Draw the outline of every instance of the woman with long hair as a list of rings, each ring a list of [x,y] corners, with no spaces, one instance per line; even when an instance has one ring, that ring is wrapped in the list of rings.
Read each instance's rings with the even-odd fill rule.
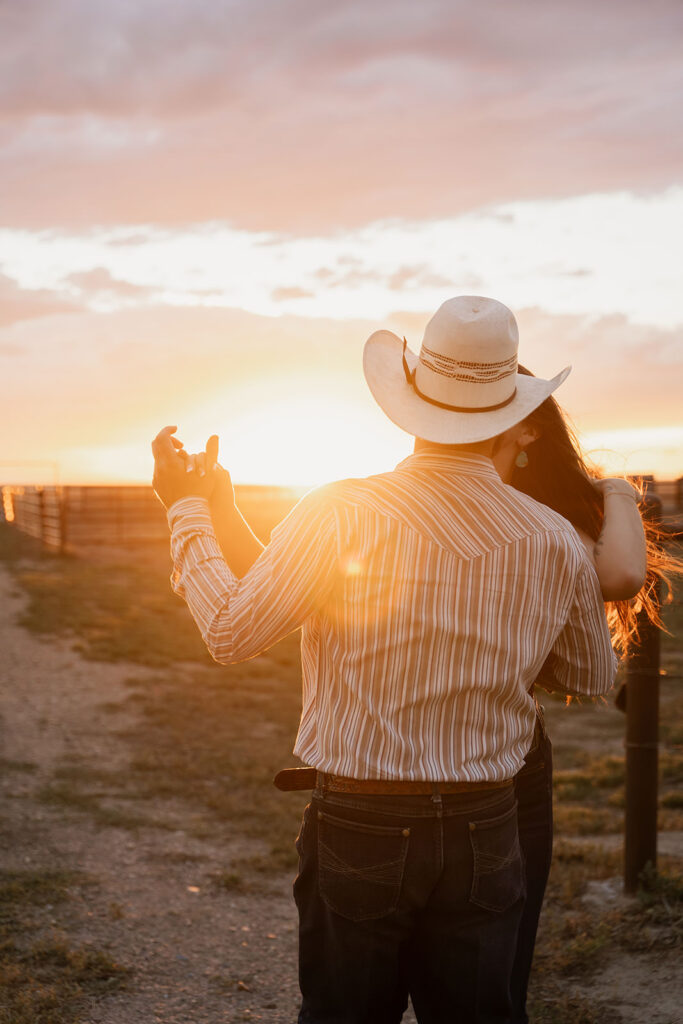
[[[615,646],[623,657],[637,638],[637,616],[641,608],[656,625],[661,626],[657,596],[660,583],[668,587],[668,574],[681,572],[681,563],[662,549],[662,531],[640,514],[641,491],[624,478],[599,478],[589,469],[577,439],[554,397],[547,398],[527,419],[500,436],[493,460],[503,481],[563,515],[575,527],[594,566],[606,604],[607,617]],[[519,934],[512,980],[513,1024],[527,1023],[526,996],[538,924],[551,862],[553,827],[552,800],[552,747],[544,723],[539,703],[535,739],[521,772],[515,777],[520,844],[523,850],[527,877],[527,897]],[[531,373],[520,365],[519,373]]]

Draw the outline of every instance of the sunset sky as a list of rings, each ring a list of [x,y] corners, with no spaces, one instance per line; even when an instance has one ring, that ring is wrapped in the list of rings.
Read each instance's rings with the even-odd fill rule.
[[[653,472],[662,479],[683,475],[683,8],[680,0],[571,0],[373,0],[0,0],[0,395],[0,482],[146,482],[151,476],[150,440],[162,426],[174,422],[190,450],[219,432],[222,460],[238,482],[310,483],[389,469],[410,451],[411,440],[386,420],[369,395],[360,368],[363,344],[372,330],[389,326],[418,351],[425,323],[443,300],[462,293],[492,295],[512,307],[520,325],[520,359],[538,374],[549,377],[571,362],[574,371],[558,395],[595,459],[614,472]]]

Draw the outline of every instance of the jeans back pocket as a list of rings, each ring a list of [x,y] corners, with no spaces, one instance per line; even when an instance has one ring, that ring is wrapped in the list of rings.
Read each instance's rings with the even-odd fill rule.
[[[336,913],[350,920],[357,921],[383,917],[395,910],[399,900],[411,829],[398,826],[385,826],[343,819],[318,810],[318,861],[320,894],[325,903]]]
[[[474,863],[470,902],[492,911],[501,912],[509,908],[524,894],[525,886],[523,863],[519,841],[517,819],[517,804],[496,818],[469,822],[469,831]]]

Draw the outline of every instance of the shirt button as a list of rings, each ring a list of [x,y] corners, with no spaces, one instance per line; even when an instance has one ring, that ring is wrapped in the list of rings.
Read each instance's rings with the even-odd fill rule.
[[[410,836],[410,829],[405,827],[402,831],[402,836],[406,838]]]
[[[469,824],[469,828],[470,832],[471,832],[475,831],[476,827],[476,825],[474,822],[470,822]]]

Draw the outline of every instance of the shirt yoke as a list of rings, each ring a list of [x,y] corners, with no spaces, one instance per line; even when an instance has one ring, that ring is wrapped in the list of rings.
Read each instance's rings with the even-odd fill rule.
[[[340,548],[353,543],[357,534],[375,530],[387,534],[402,528],[418,534],[428,541],[460,558],[469,559],[477,558],[497,549],[547,535],[550,547],[565,547],[570,560],[584,561],[586,555],[573,526],[564,517],[495,477],[408,472],[399,470],[364,478],[350,478],[326,485],[315,492],[322,507],[335,515]]]

